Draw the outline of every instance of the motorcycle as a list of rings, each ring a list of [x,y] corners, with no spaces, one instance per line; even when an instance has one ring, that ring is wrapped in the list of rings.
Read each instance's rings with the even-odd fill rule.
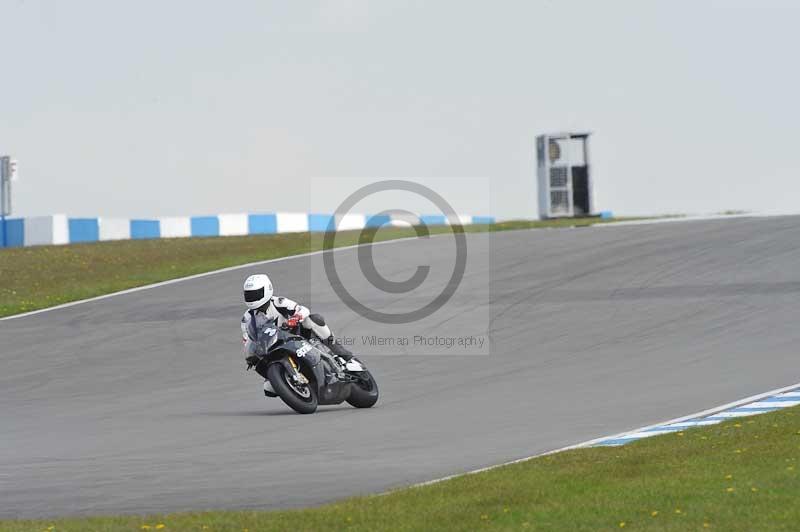
[[[339,404],[346,401],[355,408],[370,408],[377,402],[379,395],[377,383],[363,363],[354,357],[347,361],[333,354],[328,347],[316,338],[307,339],[286,325],[278,326],[276,320],[265,321],[252,319],[248,331],[249,340],[246,345],[248,370],[254,368],[257,373],[265,378],[264,391],[267,397],[279,397],[291,408],[301,414],[314,413],[319,405]]]

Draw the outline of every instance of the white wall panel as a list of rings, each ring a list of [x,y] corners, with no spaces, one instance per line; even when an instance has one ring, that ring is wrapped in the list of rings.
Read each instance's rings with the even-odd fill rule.
[[[130,239],[130,220],[121,218],[99,218],[98,222],[99,228],[99,237],[101,241],[110,240],[125,240]]]
[[[348,213],[337,219],[337,229],[341,231],[363,229],[365,225],[365,214]]]
[[[42,216],[26,218],[24,222],[24,246],[45,245],[53,244],[53,216]]]
[[[52,244],[69,244],[69,229],[67,216],[62,214],[53,215]]]
[[[391,215],[391,220],[390,225],[397,227],[410,227],[414,225],[419,225],[420,221],[418,216],[412,213],[407,214],[405,213],[396,213]]]
[[[187,237],[191,236],[191,223],[189,217],[167,217],[165,218],[160,218],[160,234],[162,238],[166,238]]]
[[[308,231],[308,214],[304,213],[276,213],[277,225],[277,230],[279,233],[294,232],[304,232]]]
[[[219,232],[220,236],[247,235],[248,233],[248,214],[222,214],[218,215],[219,225]]]

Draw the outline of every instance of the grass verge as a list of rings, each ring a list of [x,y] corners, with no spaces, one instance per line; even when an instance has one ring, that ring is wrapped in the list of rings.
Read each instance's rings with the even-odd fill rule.
[[[57,246],[0,249],[0,317],[21,313],[163,281],[237,265],[309,252],[322,249],[323,235],[318,233],[291,233],[285,234],[233,237],[133,240]],[[541,221],[512,221],[488,225],[463,226],[465,232],[481,232],[553,227],[583,226],[611,221],[588,218]],[[339,232],[336,239],[336,247],[351,245],[367,239],[381,241],[415,236],[414,229],[388,228],[379,230]],[[430,227],[432,234],[450,232],[449,227]]]
[[[796,407],[776,412],[656,437],[617,448],[593,448],[573,450],[417,488],[406,489],[383,496],[361,497],[306,510],[184,513],[178,514],[0,522],[0,532],[37,531],[153,531],[157,530],[236,531],[333,530],[367,531],[384,530],[556,530],[560,531],[639,530],[685,531],[689,530],[760,531],[800,529],[800,450],[800,408]]]

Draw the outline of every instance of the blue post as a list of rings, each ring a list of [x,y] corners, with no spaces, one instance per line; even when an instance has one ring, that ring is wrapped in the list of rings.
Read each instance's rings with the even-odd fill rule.
[[[4,214],[0,215],[0,219],[2,220],[2,246],[0,246],[0,247],[5,248],[6,246],[7,239],[6,232],[6,217]]]

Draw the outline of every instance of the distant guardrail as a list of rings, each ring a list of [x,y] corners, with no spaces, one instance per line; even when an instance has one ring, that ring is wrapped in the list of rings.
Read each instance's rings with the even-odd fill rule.
[[[88,218],[76,218],[63,215],[55,215],[21,218],[6,218],[5,223],[5,241],[0,241],[0,247],[12,247],[66,244],[115,240],[227,236],[326,231],[333,220],[333,215],[308,213],[267,213],[263,214],[221,214],[208,216],[164,217],[148,219],[135,219],[104,217]],[[348,214],[338,219],[338,230],[356,230],[368,227],[380,227],[386,225],[408,225],[407,219],[378,215]],[[494,217],[485,216],[458,215],[461,225],[494,223]],[[421,221],[427,225],[448,225],[448,219],[442,215],[420,216]]]

